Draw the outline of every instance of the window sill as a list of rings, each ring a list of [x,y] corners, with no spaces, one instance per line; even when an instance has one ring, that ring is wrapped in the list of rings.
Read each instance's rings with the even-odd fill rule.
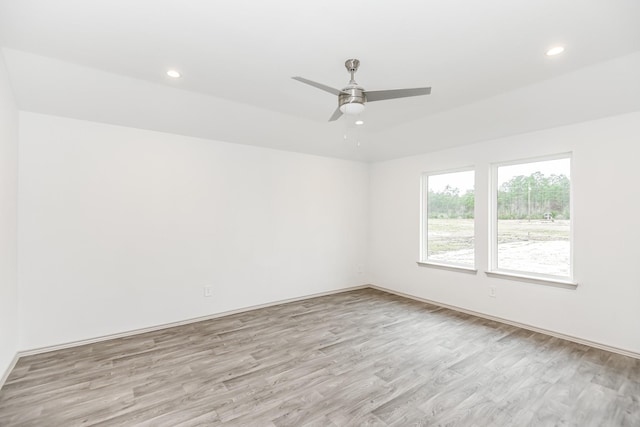
[[[485,271],[485,274],[490,277],[515,280],[538,284],[563,288],[568,289],[577,289],[578,283],[567,280],[558,279],[522,274],[498,271]]]
[[[418,261],[416,265],[423,267],[428,267],[460,272],[471,274],[477,274],[477,269],[470,267],[466,266],[449,264],[433,262],[434,261]]]

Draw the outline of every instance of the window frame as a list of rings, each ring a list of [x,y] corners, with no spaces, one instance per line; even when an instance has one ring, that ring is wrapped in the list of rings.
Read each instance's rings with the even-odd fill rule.
[[[510,278],[523,281],[569,288],[575,288],[577,284],[574,278],[574,187],[573,175],[574,164],[572,151],[555,154],[491,163],[490,167],[489,186],[489,222],[488,231],[489,251],[488,269],[485,273],[489,276],[501,278]],[[561,276],[518,270],[498,268],[498,171],[499,167],[516,165],[546,161],[558,160],[560,159],[569,159],[570,186],[569,191],[569,210],[570,214],[569,223],[569,276]]]
[[[418,265],[462,272],[473,273],[477,272],[477,247],[476,228],[477,222],[476,218],[477,198],[476,184],[478,171],[474,165],[457,168],[424,172],[421,174],[420,189],[420,227],[419,258]],[[431,176],[450,174],[461,172],[473,172],[474,196],[474,221],[473,265],[429,259],[428,254],[428,229],[429,212],[428,208],[429,178]]]

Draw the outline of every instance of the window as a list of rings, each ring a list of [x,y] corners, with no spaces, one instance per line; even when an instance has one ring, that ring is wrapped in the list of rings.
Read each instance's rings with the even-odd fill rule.
[[[567,154],[532,161],[495,165],[493,169],[493,193],[492,238],[493,242],[491,267],[494,271],[568,280],[572,279],[571,250],[571,158]]]
[[[474,170],[464,170],[444,173],[429,173],[423,175],[422,186],[423,192],[422,205],[421,262],[434,263],[473,269],[475,265],[474,226]]]

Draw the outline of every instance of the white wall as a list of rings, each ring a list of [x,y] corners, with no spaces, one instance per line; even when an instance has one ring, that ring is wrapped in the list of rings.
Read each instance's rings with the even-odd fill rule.
[[[4,375],[18,349],[18,316],[17,312],[18,302],[17,257],[17,210],[18,148],[18,111],[13,96],[2,53],[0,50],[0,379]]]
[[[365,164],[50,116],[20,112],[19,207],[20,211],[19,240],[21,350],[102,336],[245,307],[363,284],[363,277],[356,268],[365,263],[368,214],[368,168]],[[214,297],[203,298],[203,285],[212,285]]]
[[[640,111],[603,119],[475,144],[457,148],[375,164],[371,168],[369,280],[373,284],[427,299],[553,331],[634,352],[640,353],[640,280],[638,270],[640,255],[640,202],[637,186],[640,181]],[[574,273],[579,285],[576,291],[503,279],[488,278],[484,273],[488,263],[487,218],[488,196],[487,174],[490,163],[564,152],[573,151],[572,165],[574,236]],[[417,266],[419,243],[419,190],[421,173],[462,167],[476,165],[476,234],[478,275],[474,275]],[[487,291],[490,285],[497,287],[497,298],[490,298]],[[613,216],[614,211],[623,217]]]

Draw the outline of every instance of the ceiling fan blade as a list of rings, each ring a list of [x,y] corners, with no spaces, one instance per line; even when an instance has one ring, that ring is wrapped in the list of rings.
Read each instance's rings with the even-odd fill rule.
[[[343,113],[342,112],[339,107],[338,106],[332,115],[329,119],[329,121],[334,121],[341,117]]]
[[[424,87],[422,88],[396,89],[394,90],[369,91],[365,91],[365,94],[367,102],[371,102],[375,101],[399,98],[416,96],[427,95],[431,93],[431,87]]]
[[[292,77],[292,79],[299,81],[330,93],[335,95],[339,95],[345,92],[342,91],[320,83],[301,77],[297,76],[296,77]]]

